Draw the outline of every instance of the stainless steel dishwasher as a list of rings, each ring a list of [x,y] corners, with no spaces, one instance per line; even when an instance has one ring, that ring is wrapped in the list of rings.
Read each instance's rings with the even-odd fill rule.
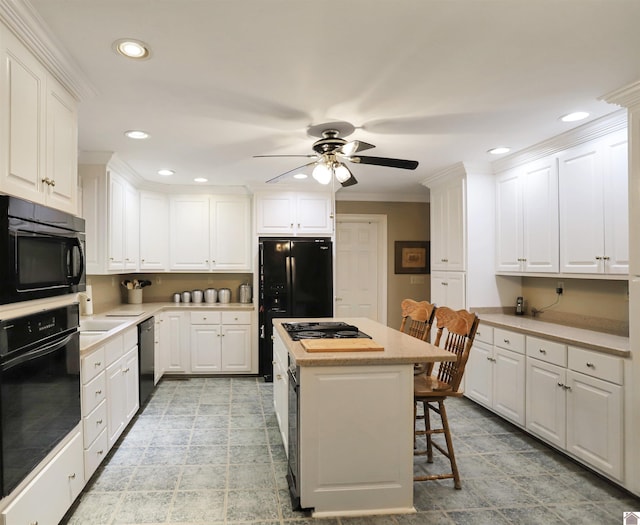
[[[155,323],[154,316],[138,324],[138,340],[139,362],[139,403],[141,410],[148,399],[154,388],[154,356],[155,348],[154,325]]]

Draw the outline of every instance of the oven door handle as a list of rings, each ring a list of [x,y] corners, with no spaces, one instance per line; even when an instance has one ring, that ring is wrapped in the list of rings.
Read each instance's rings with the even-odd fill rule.
[[[74,332],[63,339],[55,341],[48,345],[33,350],[2,363],[2,372],[6,371],[27,361],[37,359],[43,357],[52,353],[67,345],[78,332]]]

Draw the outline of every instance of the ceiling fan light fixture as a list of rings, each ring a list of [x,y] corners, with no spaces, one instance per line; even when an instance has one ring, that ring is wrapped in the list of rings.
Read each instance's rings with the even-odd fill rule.
[[[337,180],[341,183],[345,182],[352,177],[352,174],[348,168],[344,164],[340,163],[334,167],[334,173]]]
[[[312,177],[319,183],[324,185],[328,185],[331,181],[333,174],[331,168],[324,163],[318,163],[314,168],[312,172]]]

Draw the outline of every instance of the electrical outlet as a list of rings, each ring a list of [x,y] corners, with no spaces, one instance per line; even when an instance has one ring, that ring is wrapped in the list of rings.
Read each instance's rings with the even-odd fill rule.
[[[559,295],[563,294],[564,288],[564,282],[559,281],[557,284],[556,291],[557,294]]]
[[[160,285],[162,282],[161,277],[156,277],[156,284]]]

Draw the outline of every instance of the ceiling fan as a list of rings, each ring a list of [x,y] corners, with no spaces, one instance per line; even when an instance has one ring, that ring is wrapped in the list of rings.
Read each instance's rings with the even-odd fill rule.
[[[355,185],[357,181],[345,163],[365,164],[413,170],[419,165],[417,161],[392,158],[359,155],[359,152],[374,148],[374,145],[358,140],[348,141],[340,137],[340,134],[347,135],[355,129],[351,124],[337,122],[313,126],[308,131],[309,135],[321,137],[311,146],[315,154],[299,155],[255,155],[254,158],[277,157],[298,157],[313,158],[313,161],[283,173],[265,182],[270,183],[275,183],[292,174],[310,166],[315,166],[312,175],[320,184],[329,184],[334,176],[340,183],[344,187]]]

